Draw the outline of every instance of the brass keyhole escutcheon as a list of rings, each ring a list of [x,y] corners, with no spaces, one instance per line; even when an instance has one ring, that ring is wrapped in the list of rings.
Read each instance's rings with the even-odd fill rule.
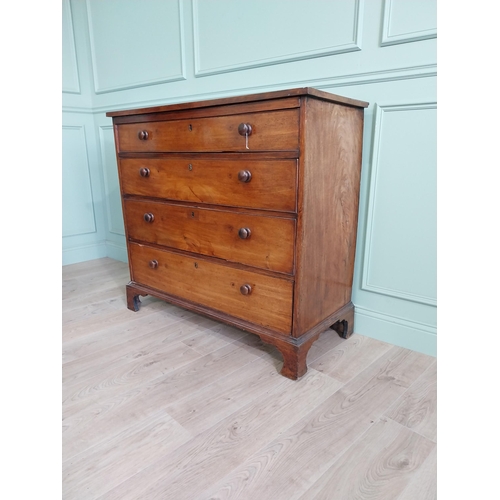
[[[194,266],[197,270],[198,266],[198,263],[196,262],[195,261]]]
[[[190,132],[191,130],[192,132],[193,126],[192,128],[192,124],[189,124],[188,128]]]
[[[192,171],[193,167],[192,168],[192,164],[189,164],[188,166],[188,170],[191,171]]]

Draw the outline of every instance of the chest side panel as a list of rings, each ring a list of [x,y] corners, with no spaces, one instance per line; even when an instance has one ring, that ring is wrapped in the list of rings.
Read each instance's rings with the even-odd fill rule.
[[[301,158],[299,165],[299,212],[297,232],[297,280],[294,301],[294,336],[298,337],[349,302],[351,297],[356,241],[362,145],[363,109],[311,99],[305,102],[302,127]]]

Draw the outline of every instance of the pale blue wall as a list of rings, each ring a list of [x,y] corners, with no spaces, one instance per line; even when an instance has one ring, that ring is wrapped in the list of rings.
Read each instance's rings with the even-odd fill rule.
[[[312,87],[371,102],[365,113],[365,134],[357,251],[353,300],[356,306],[356,332],[434,355],[436,348],[436,0],[160,0],[63,0],[63,264],[107,256],[126,261],[125,243],[111,121],[105,117],[105,111],[253,93],[302,86]]]

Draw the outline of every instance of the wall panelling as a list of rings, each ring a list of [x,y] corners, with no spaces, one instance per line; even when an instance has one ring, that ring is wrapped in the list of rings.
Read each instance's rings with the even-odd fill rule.
[[[255,0],[244,2],[236,0],[63,0],[63,120],[64,217],[63,256],[66,263],[106,256],[127,260],[111,120],[105,117],[106,111],[308,86],[371,102],[366,111],[358,236],[353,293],[358,333],[431,354],[436,353],[436,0]]]

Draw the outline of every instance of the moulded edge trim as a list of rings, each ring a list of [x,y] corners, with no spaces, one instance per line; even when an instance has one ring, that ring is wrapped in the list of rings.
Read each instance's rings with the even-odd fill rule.
[[[364,242],[364,256],[362,270],[361,285],[360,289],[371,292],[391,296],[395,298],[416,302],[435,307],[437,306],[437,300],[431,297],[406,292],[372,284],[368,282],[368,277],[370,269],[374,218],[374,214],[376,199],[376,193],[377,175],[379,164],[379,154],[382,135],[382,118],[384,113],[389,112],[429,109],[437,109],[437,102],[420,102],[422,103],[375,104],[373,134],[370,177],[368,184],[367,219]]]

